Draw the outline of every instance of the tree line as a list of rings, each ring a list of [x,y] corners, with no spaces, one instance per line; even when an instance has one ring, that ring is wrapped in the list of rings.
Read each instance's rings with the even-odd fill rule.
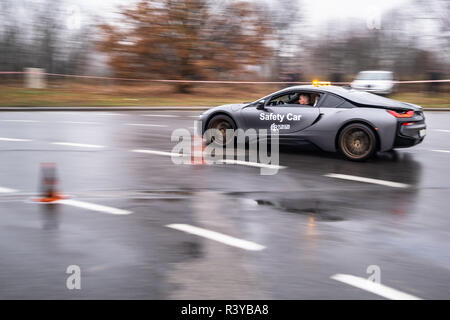
[[[304,81],[314,77],[337,81],[345,80],[362,69],[392,69],[399,78],[425,78],[432,72],[444,74],[449,72],[449,52],[448,19],[439,8],[449,9],[449,3],[441,0],[413,0],[409,7],[398,7],[384,14],[380,29],[371,30],[350,21],[343,25],[331,21],[320,31],[311,32],[306,26],[306,19],[301,1],[275,0],[269,2],[233,0],[227,1],[199,0],[142,0],[117,8],[117,19],[102,18],[84,13],[82,25],[74,31],[67,28],[67,13],[68,1],[41,0],[34,2],[3,0],[0,4],[0,71],[21,71],[26,67],[44,68],[47,72],[77,74],[86,73],[96,57],[104,55],[106,63],[103,68],[115,76],[133,78],[207,80],[273,80]],[[425,35],[419,31],[408,28],[409,24],[416,23],[416,16],[425,16],[436,29],[431,35]],[[188,84],[178,84],[177,89],[186,92],[189,88]]]

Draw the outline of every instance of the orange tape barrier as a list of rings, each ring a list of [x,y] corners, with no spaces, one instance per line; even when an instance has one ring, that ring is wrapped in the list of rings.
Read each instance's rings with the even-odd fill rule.
[[[86,78],[85,79],[113,80],[128,81],[151,82],[174,83],[198,83],[221,84],[310,84],[313,82],[295,81],[225,81],[203,80],[188,80],[166,79],[150,79],[130,78],[112,77],[100,76],[84,75],[62,74],[55,73],[25,72],[4,71],[0,71],[0,75],[28,74],[38,74],[57,77]],[[450,79],[444,79],[442,80],[413,80],[393,81],[393,83],[398,84],[428,83],[443,83],[450,82]],[[332,84],[341,85],[346,85],[351,83],[349,82],[332,82]]]

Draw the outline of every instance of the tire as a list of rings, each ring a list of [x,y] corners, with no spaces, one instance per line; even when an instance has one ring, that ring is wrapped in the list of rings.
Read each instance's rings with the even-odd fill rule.
[[[354,123],[347,126],[343,128],[339,135],[338,142],[338,148],[341,153],[348,159],[354,161],[364,161],[372,157],[376,151],[377,139],[372,129],[367,126],[363,124],[358,123]]]
[[[228,116],[222,114],[218,114],[220,115],[213,116],[208,123],[206,130],[205,138],[208,143],[214,143],[220,146],[225,146],[234,141],[234,138],[230,136],[228,138],[226,135],[226,130],[232,129],[233,131],[236,130],[236,127],[233,120]],[[214,129],[219,130],[222,136],[213,136],[210,131],[208,134],[208,129]]]

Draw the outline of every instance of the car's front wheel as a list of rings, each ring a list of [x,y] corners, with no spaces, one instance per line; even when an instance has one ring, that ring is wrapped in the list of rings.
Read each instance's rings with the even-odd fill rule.
[[[208,123],[206,132],[205,137],[208,143],[212,142],[220,146],[224,146],[228,144],[233,141],[234,134],[234,130],[236,130],[233,120],[229,117],[225,115],[221,114],[213,117]]]
[[[354,161],[363,161],[368,159],[373,156],[376,150],[376,137],[373,131],[367,126],[363,124],[354,123],[347,126],[340,132],[338,140],[338,147],[340,152],[348,159]]]

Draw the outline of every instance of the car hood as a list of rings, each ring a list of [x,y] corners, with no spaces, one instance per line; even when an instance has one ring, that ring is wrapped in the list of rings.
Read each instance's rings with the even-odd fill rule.
[[[237,104],[227,104],[214,107],[209,109],[203,113],[204,115],[208,114],[212,112],[220,111],[235,112],[243,108],[243,107],[248,105],[250,103],[241,103]]]

